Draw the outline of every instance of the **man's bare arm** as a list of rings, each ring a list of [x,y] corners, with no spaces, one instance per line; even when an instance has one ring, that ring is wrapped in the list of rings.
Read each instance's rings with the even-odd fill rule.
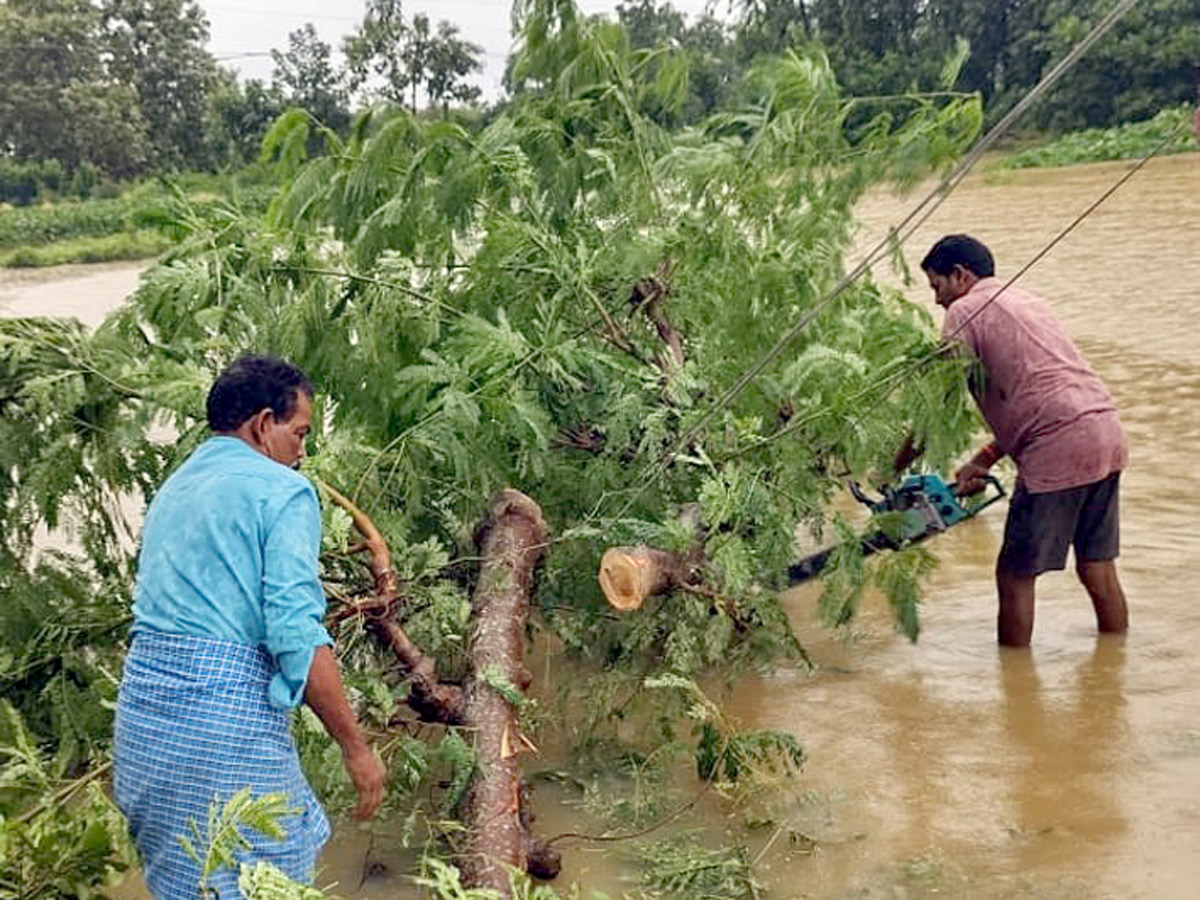
[[[345,695],[337,661],[330,647],[323,646],[316,649],[311,666],[304,699],[341,748],[345,767],[358,793],[359,802],[354,814],[358,819],[366,818],[373,814],[383,800],[386,771],[366,740]]]
[[[970,495],[984,489],[985,485],[983,479],[988,473],[992,466],[1005,455],[1000,449],[997,443],[993,441],[981,449],[965,464],[956,472],[955,493],[960,496]]]

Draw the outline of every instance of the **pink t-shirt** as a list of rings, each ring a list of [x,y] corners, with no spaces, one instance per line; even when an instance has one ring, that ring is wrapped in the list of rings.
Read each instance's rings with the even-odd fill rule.
[[[991,301],[1004,283],[991,277],[980,279],[970,290],[948,307],[943,324],[942,339],[964,343],[982,364],[982,382],[972,388],[982,414],[994,432],[999,448],[1015,460],[1021,480],[1030,493],[1043,493],[1085,485],[1102,479],[1124,468],[1127,459],[1124,435],[1111,394],[1081,354],[1047,303],[1036,296],[1013,285]]]

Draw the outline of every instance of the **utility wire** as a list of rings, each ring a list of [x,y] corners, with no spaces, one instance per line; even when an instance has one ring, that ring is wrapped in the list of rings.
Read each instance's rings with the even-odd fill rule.
[[[874,401],[867,404],[866,411],[876,408],[893,386],[942,356],[958,336],[995,301],[1078,227],[1174,140],[1187,124],[1186,120],[1181,123],[1140,159],[1129,170],[1082,211],[1049,242],[1038,251],[976,310],[953,330],[942,338],[935,349],[913,359],[908,364],[861,389],[846,400],[853,409],[858,400],[874,397]],[[723,462],[743,456],[793,432],[816,419],[819,414],[815,413],[792,422],[756,443],[723,458]],[[850,414],[861,421],[863,414]]]
[[[756,362],[746,369],[730,388],[714,402],[686,432],[680,436],[670,448],[644,470],[636,482],[644,487],[662,475],[678,452],[694,440],[703,426],[711,417],[729,406],[745,389],[807,329],[823,310],[887,254],[895,240],[900,246],[925,222],[965,177],[983,155],[1031,105],[1039,99],[1070,70],[1086,51],[1107,33],[1140,0],[1121,0],[1022,100],[991,129],[944,179],[849,273],[809,310]]]

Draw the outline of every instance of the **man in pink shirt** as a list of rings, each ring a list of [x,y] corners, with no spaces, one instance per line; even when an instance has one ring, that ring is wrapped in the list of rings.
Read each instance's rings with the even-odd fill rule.
[[[1043,572],[1064,569],[1069,546],[1074,546],[1076,573],[1091,597],[1100,632],[1124,632],[1127,627],[1127,606],[1114,563],[1119,550],[1118,481],[1126,460],[1125,440],[1112,396],[1081,354],[1045,300],[994,278],[994,261],[988,248],[970,236],[952,235],[939,239],[921,263],[939,305],[946,309],[942,340],[964,346],[979,364],[971,380],[971,390],[995,438],[956,473],[956,491],[966,494],[982,489],[981,477],[1005,454],[1017,464],[1018,482],[1012,497],[996,571],[999,596],[998,639],[1002,645],[1023,647],[1029,644],[1033,626],[1036,577]]]

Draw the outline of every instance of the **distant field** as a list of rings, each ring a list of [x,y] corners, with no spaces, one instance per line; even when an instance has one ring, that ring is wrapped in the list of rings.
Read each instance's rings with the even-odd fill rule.
[[[142,259],[155,256],[171,245],[172,234],[179,232],[177,221],[190,208],[209,208],[223,204],[234,204],[244,209],[265,209],[276,188],[258,183],[244,188],[227,176],[193,176],[185,182],[188,191],[179,185],[151,183],[136,186],[118,198],[60,202],[26,207],[0,207],[0,267],[34,267],[76,263]]]

